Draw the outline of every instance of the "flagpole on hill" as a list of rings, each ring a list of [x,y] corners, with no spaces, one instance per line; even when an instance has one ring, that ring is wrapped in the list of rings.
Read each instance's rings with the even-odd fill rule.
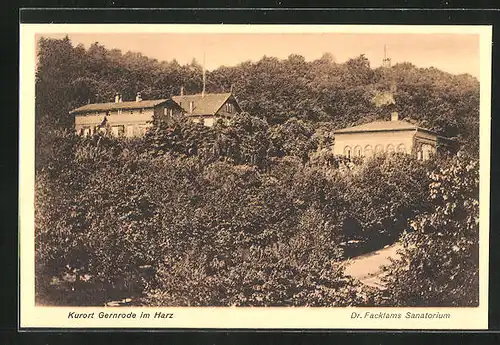
[[[202,92],[202,96],[203,98],[205,94],[206,82],[206,78],[205,61],[205,51],[204,49],[203,56],[203,85]]]

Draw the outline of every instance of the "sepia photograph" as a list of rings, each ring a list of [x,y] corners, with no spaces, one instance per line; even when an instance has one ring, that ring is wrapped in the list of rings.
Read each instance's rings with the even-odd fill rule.
[[[377,29],[368,26],[306,29],[298,26],[258,30],[259,26],[200,25],[192,30],[122,28],[116,30],[82,25],[39,26],[32,29],[23,58],[32,60],[32,71],[23,64],[30,85],[20,93],[31,125],[21,128],[21,150],[31,150],[26,189],[31,197],[20,200],[31,205],[32,215],[21,212],[21,282],[30,310],[63,310],[62,319],[73,327],[78,322],[120,321],[138,318],[180,319],[179,311],[207,309],[229,315],[250,310],[287,312],[343,310],[345,322],[355,322],[354,328],[380,327],[396,320],[419,328],[448,327],[460,318],[453,313],[481,312],[478,322],[487,318],[488,206],[489,178],[489,168],[489,118],[491,53],[480,49],[491,42],[491,29],[446,27]]]

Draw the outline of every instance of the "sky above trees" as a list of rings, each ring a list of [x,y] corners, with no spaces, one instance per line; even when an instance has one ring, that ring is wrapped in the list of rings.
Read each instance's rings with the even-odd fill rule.
[[[291,54],[303,55],[307,62],[318,59],[325,53],[331,54],[336,62],[342,63],[351,58],[363,54],[370,60],[372,68],[381,65],[384,54],[384,45],[387,45],[387,53],[393,64],[400,62],[409,62],[418,67],[434,67],[453,74],[467,73],[479,78],[479,35],[467,34],[366,34],[352,33],[260,34],[225,34],[213,33],[207,34],[153,33],[69,33],[69,37],[74,45],[82,44],[87,48],[93,43],[97,42],[109,49],[119,49],[124,53],[128,51],[139,52],[146,56],[162,61],[176,60],[181,64],[190,63],[194,58],[202,64],[205,53],[205,64],[208,71],[223,66],[233,66],[248,60],[257,61],[264,56],[285,59]],[[62,38],[67,34],[44,34],[43,37],[52,38]]]

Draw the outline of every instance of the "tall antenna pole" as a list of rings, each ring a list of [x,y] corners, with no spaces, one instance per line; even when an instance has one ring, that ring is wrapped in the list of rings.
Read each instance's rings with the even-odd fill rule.
[[[384,56],[382,66],[387,68],[391,67],[391,59],[387,57],[387,51],[385,43],[384,46]]]
[[[202,92],[202,96],[203,98],[205,94],[206,82],[206,78],[205,61],[205,52],[204,50],[203,57],[203,85]]]

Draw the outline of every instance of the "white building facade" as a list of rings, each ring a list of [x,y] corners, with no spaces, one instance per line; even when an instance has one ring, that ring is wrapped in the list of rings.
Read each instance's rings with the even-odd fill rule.
[[[431,155],[436,152],[438,144],[438,135],[429,130],[417,126],[406,121],[399,120],[396,112],[391,115],[391,121],[376,121],[361,125],[342,129],[334,132],[335,134],[334,154],[345,156],[349,158],[358,157],[370,157],[379,153],[398,153],[413,154],[417,158],[423,160],[429,159]]]

